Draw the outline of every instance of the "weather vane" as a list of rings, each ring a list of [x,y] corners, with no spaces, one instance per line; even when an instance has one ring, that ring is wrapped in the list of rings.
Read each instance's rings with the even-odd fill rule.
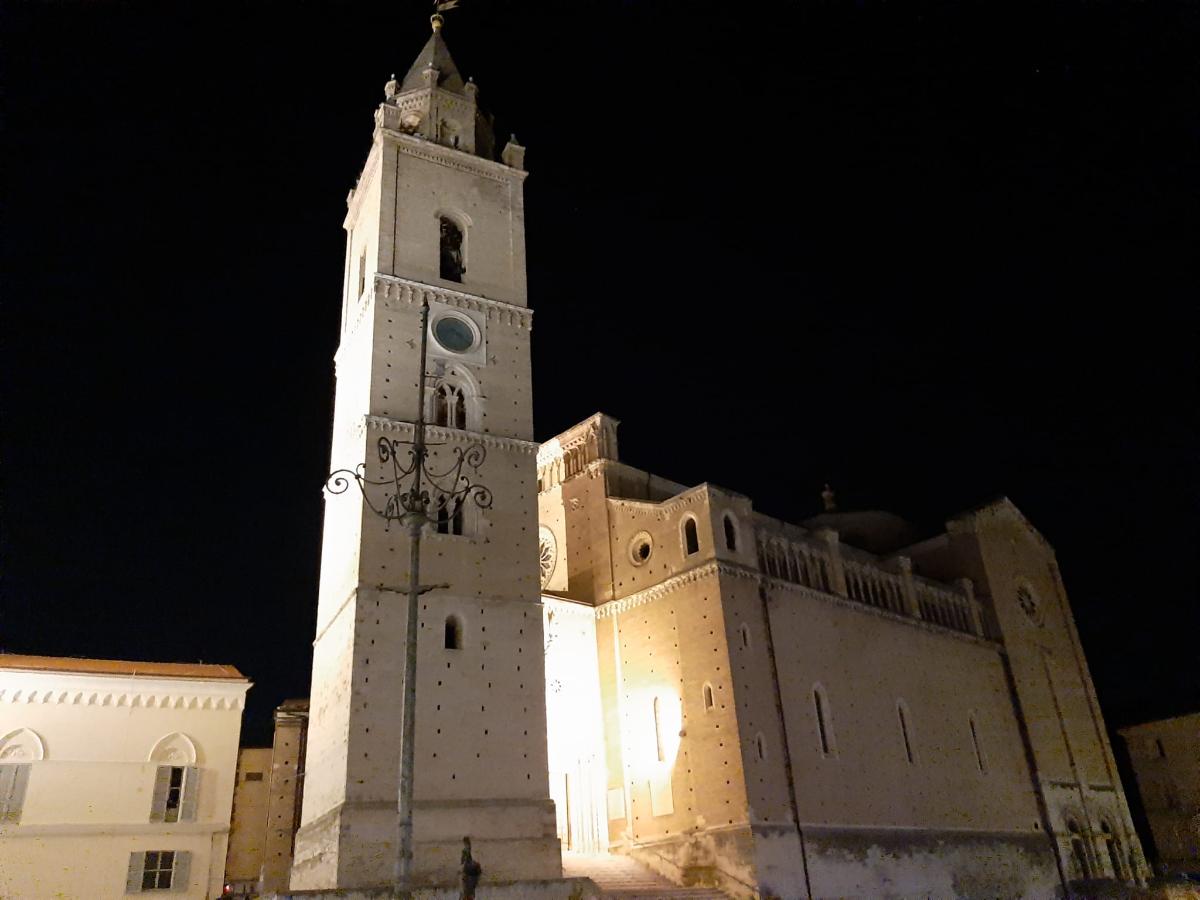
[[[435,11],[431,18],[431,23],[434,31],[439,31],[444,23],[444,19],[442,13],[458,7],[459,0],[434,0],[434,7]]]

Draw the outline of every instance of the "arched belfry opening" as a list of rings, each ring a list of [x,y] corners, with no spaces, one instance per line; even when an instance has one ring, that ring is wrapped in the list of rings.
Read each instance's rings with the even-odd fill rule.
[[[439,426],[465,430],[467,426],[466,399],[462,388],[453,384],[443,383],[436,388],[433,395],[432,424]]]
[[[465,272],[465,259],[464,236],[462,228],[452,219],[447,216],[441,216],[439,220],[440,226],[440,278],[447,280],[461,283]]]

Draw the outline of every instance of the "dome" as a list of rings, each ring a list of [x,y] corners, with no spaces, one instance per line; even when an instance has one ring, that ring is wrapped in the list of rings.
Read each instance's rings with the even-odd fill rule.
[[[841,541],[852,546],[877,554],[887,554],[914,543],[918,536],[916,530],[909,522],[890,512],[879,510],[868,511],[824,512],[801,523],[810,530],[831,529],[837,532]]]

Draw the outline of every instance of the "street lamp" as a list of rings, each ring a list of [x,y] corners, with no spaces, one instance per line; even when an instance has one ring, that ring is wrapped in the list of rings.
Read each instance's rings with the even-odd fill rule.
[[[369,510],[385,520],[385,529],[395,522],[407,528],[410,541],[410,581],[407,591],[407,620],[402,715],[400,774],[397,816],[398,852],[395,864],[395,888],[404,897],[411,888],[413,857],[413,802],[418,616],[418,596],[432,590],[450,587],[446,584],[420,586],[419,576],[421,536],[425,525],[433,521],[455,521],[468,501],[483,509],[492,507],[492,490],[473,479],[487,456],[484,446],[478,442],[451,448],[452,461],[440,472],[428,468],[428,445],[425,438],[425,405],[429,304],[425,300],[420,312],[420,359],[417,412],[412,441],[379,437],[376,451],[385,476],[377,480],[368,478],[365,461],[352,469],[338,469],[328,476],[325,487],[332,494],[345,493],[353,482],[358,487]]]

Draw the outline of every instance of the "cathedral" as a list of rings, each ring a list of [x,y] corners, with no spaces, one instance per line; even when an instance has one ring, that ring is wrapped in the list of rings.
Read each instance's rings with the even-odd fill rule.
[[[922,539],[889,512],[840,512],[829,490],[822,515],[796,524],[766,517],[742,494],[711,484],[683,485],[620,461],[616,420],[600,412],[543,444],[534,440],[523,196],[524,148],[497,140],[475,83],[460,76],[435,16],[433,33],[408,72],[387,83],[365,165],[347,201],[344,282],[331,458],[333,469],[356,469],[376,484],[390,477],[379,442],[412,441],[425,421],[432,470],[477,461],[488,502],[439,501],[435,484],[419,549],[421,590],[415,634],[406,623],[412,541],[352,492],[327,495],[302,804],[290,877],[291,890],[369,888],[392,883],[402,744],[413,749],[415,878],[423,884],[457,884],[464,835],[490,883],[542,884],[548,896],[569,896],[563,865],[586,875],[586,861],[608,853],[632,857],[676,885],[702,885],[736,898],[1063,897],[1097,881],[1140,883],[1147,874],[1052,546],[1007,498],[951,515],[942,534]],[[417,645],[415,728],[402,733],[404,648]]]

